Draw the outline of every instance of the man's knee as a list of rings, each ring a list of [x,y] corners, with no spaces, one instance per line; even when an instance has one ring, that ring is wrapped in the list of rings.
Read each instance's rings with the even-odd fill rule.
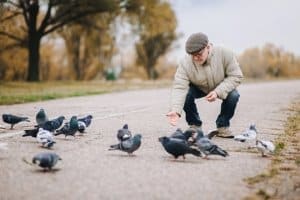
[[[226,99],[231,102],[238,102],[240,95],[237,90],[232,90],[234,91],[231,91],[228,95]]]

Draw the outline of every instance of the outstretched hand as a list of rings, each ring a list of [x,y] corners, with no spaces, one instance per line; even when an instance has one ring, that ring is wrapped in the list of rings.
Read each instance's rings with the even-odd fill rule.
[[[166,114],[168,115],[166,115],[170,124],[173,126],[176,126],[178,121],[180,117],[179,114],[173,111],[170,112]]]

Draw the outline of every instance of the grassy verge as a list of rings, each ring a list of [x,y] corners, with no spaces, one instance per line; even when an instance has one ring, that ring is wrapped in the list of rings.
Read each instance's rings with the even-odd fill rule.
[[[0,105],[6,105],[23,103],[47,100],[70,97],[79,96],[93,95],[106,93],[120,91],[139,89],[153,88],[166,87],[170,87],[171,81],[165,80],[167,81],[118,81],[114,82],[98,81],[83,82],[73,81],[49,82],[34,83],[22,82],[0,82]]]
[[[289,112],[292,114],[287,119],[285,125],[284,134],[283,134],[277,138],[275,143],[276,145],[275,155],[272,157],[272,161],[267,171],[254,177],[247,178],[245,181],[248,183],[249,187],[254,188],[254,193],[244,198],[248,200],[265,199],[295,199],[299,198],[300,194],[300,101],[299,101],[295,103],[290,107]]]

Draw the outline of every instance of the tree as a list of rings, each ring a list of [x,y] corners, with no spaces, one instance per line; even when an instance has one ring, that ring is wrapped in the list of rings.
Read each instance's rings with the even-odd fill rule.
[[[23,45],[25,44],[28,51],[28,66],[27,81],[40,81],[39,73],[40,47],[42,38],[48,34],[56,30],[81,18],[98,13],[109,12],[113,12],[119,9],[120,2],[121,0],[51,0],[44,1],[40,0],[7,0],[4,4],[4,9],[8,9],[11,10],[11,15],[0,19],[0,23],[3,23],[12,19],[17,16],[22,15],[25,22],[25,26],[21,26],[19,30],[23,30],[27,33],[25,37],[20,37],[19,35],[15,35],[5,30],[0,30],[0,35],[8,37],[16,42],[12,45]],[[45,12],[42,11],[41,7],[45,8]]]
[[[138,24],[138,31],[140,36],[140,40],[136,43],[137,59],[137,63],[144,66],[147,73],[149,79],[155,79],[159,76],[155,68],[155,65],[159,57],[163,55],[167,52],[170,47],[172,43],[177,37],[175,31],[177,25],[176,16],[169,3],[165,1],[155,0],[143,0],[144,4],[140,10]]]
[[[106,13],[101,13],[81,19],[72,24],[65,26],[58,32],[64,40],[68,57],[68,65],[72,66],[75,76],[77,80],[89,79],[93,78],[97,75],[97,71],[103,68],[104,64],[106,64],[106,60],[110,60],[112,56],[113,36],[109,28],[111,21],[116,17],[112,14]]]

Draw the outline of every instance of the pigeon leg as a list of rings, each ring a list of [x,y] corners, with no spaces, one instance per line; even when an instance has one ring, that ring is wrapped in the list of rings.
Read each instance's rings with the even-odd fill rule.
[[[182,154],[183,159],[185,160],[186,159],[184,154],[183,156]]]
[[[11,124],[11,128],[9,129],[13,130],[13,128],[14,124]]]
[[[208,155],[206,155],[202,158],[208,160],[209,160]]]

